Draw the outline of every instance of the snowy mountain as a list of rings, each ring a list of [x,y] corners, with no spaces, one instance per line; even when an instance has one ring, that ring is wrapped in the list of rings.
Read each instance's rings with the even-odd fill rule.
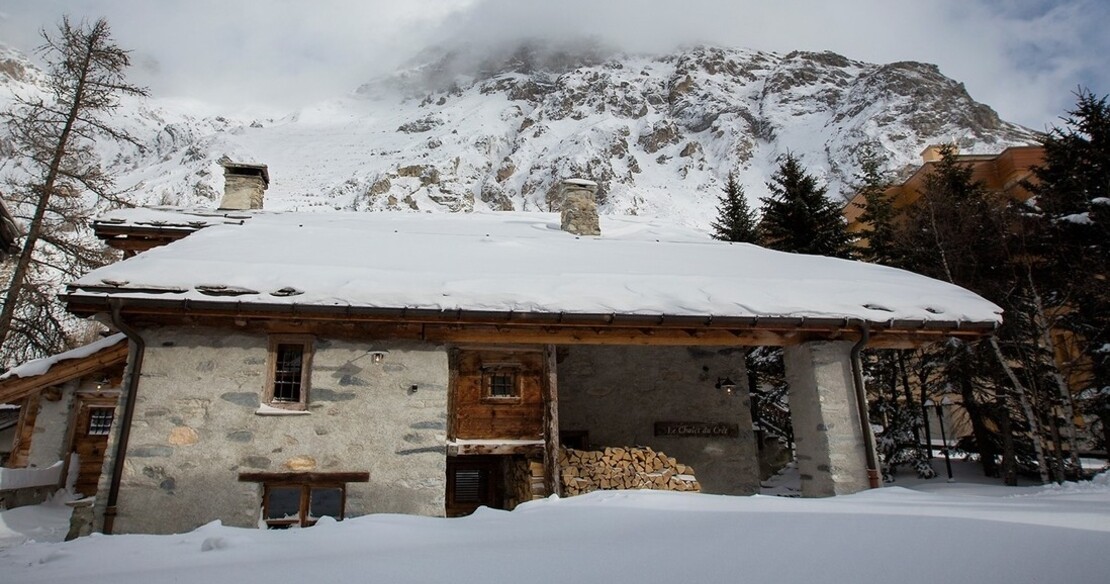
[[[598,180],[603,213],[661,215],[703,229],[713,219],[723,177],[735,168],[756,208],[779,157],[790,150],[829,184],[830,194],[842,193],[858,168],[857,153],[868,142],[885,150],[894,171],[919,162],[918,153],[930,143],[957,141],[963,152],[995,151],[1036,139],[1032,131],[1001,120],[992,109],[971,99],[961,84],[942,75],[934,65],[910,62],[874,65],[828,53],[793,52],[785,55],[750,50],[699,47],[659,56],[626,55],[589,46],[578,48],[522,46],[493,57],[441,52],[393,75],[364,84],[350,95],[277,117],[214,116],[200,105],[159,99],[128,100],[118,114],[118,123],[138,138],[141,146],[104,145],[99,151],[124,186],[142,183],[133,196],[137,203],[214,206],[222,190],[221,158],[269,164],[272,183],[265,200],[267,209],[466,211],[473,209],[549,210],[558,179],[576,176]],[[42,87],[43,77],[23,55],[0,47],[0,103],[13,91],[32,92]],[[12,171],[10,158],[2,172]]]

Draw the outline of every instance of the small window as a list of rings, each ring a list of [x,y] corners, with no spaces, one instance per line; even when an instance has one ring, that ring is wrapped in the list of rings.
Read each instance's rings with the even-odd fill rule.
[[[301,401],[304,346],[299,344],[278,344],[275,359],[273,395],[273,401],[290,403]]]
[[[341,521],[345,514],[347,482],[368,482],[369,474],[365,472],[342,472],[338,473],[240,473],[239,481],[261,483],[263,489],[262,506],[262,518],[269,529],[283,529],[291,527],[307,527],[313,525],[322,517],[331,517]]]
[[[497,364],[482,366],[482,399],[498,403],[509,402],[518,402],[521,396],[520,385],[520,366],[515,364]]]
[[[302,410],[306,409],[311,369],[311,360],[313,348],[313,337],[303,335],[277,335],[270,338],[269,363],[266,391],[266,402],[271,406],[288,409]]]
[[[322,517],[328,516],[339,520],[343,519],[345,503],[346,486],[342,484],[332,485],[274,485],[264,484],[263,517],[269,529],[282,529],[294,526],[305,527],[313,525]]]
[[[114,408],[104,407],[90,408],[87,436],[104,436],[109,435],[114,417]]]
[[[512,397],[515,393],[515,375],[512,373],[496,373],[489,376],[489,382],[490,385],[489,392],[490,397]]]

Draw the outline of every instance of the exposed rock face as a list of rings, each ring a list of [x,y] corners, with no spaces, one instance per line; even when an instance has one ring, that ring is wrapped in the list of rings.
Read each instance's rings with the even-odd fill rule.
[[[322,104],[279,118],[195,117],[154,101],[126,101],[118,113],[142,147],[111,147],[101,152],[123,187],[144,180],[144,187],[133,195],[134,203],[210,206],[223,187],[216,162],[225,153],[239,160],[264,160],[276,172],[265,201],[268,209],[400,211],[558,210],[559,183],[564,177],[585,176],[597,182],[596,204],[601,214],[665,214],[677,221],[706,228],[716,215],[716,197],[728,172],[734,170],[754,206],[767,193],[765,184],[782,152],[791,151],[836,194],[844,192],[859,168],[857,153],[866,143],[886,153],[891,171],[920,163],[918,155],[929,143],[954,143],[965,153],[993,152],[1035,140],[1033,132],[1002,120],[987,106],[973,101],[961,84],[943,76],[934,65],[909,62],[875,65],[827,52],[772,53],[705,46],[659,56],[628,56],[593,46],[545,47],[527,44],[496,56],[448,53],[359,88],[355,98]],[[18,54],[0,51],[0,92],[45,90],[40,72]]]
[[[571,179],[563,181],[560,189],[561,211],[561,229],[576,235],[596,236],[601,235],[597,205],[595,199],[597,184],[592,181],[580,179]]]

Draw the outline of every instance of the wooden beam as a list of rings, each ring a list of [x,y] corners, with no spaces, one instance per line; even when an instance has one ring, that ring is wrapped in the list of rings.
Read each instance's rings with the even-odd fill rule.
[[[559,450],[560,446],[559,431],[556,351],[554,345],[547,345],[544,349],[542,387],[544,406],[544,483],[547,494],[563,495],[559,463]]]
[[[238,481],[243,482],[270,482],[309,483],[336,483],[369,482],[369,472],[244,472],[239,474]]]
[[[184,324],[216,326],[234,326],[248,330],[264,330],[269,333],[298,332],[336,337],[426,340],[437,343],[484,345],[574,345],[703,346],[729,347],[746,346],[789,346],[808,341],[859,339],[859,326],[843,321],[837,323],[794,320],[761,320],[739,325],[726,319],[706,319],[695,327],[689,318],[646,325],[629,317],[616,319],[612,325],[593,322],[544,322],[550,315],[513,315],[506,320],[472,318],[456,323],[465,313],[449,312],[436,315],[391,314],[328,313],[309,306],[303,311],[251,310],[229,307],[190,307],[186,315],[181,306],[134,305],[124,307],[124,315],[137,326]],[[953,337],[974,341],[992,332],[978,325],[928,328],[872,323],[870,348],[914,348]],[[68,309],[75,313],[88,315],[103,311],[103,306],[85,305],[69,300]]]
[[[595,345],[684,346],[782,346],[794,344],[804,339],[790,339],[783,333],[761,330],[749,330],[743,332],[707,329],[703,335],[696,337],[691,336],[688,329],[655,329],[649,334],[639,328],[604,328],[573,326],[543,328],[522,326],[515,327],[510,331],[498,331],[486,325],[471,325],[463,327],[436,325],[426,325],[424,334],[425,340],[442,343],[483,345],[487,344],[564,345],[586,344]]]
[[[449,444],[447,450],[449,456],[469,456],[492,455],[518,455],[537,456],[542,453],[544,445],[540,444]]]
[[[63,360],[53,365],[47,372],[37,376],[23,378],[13,377],[0,381],[0,403],[6,403],[21,399],[40,390],[84,376],[106,368],[125,363],[128,355],[128,342],[124,340],[117,344],[83,358]]]
[[[29,461],[29,455],[34,435],[34,429],[40,405],[38,393],[34,393],[23,400],[11,452],[5,466],[13,468],[25,468]]]

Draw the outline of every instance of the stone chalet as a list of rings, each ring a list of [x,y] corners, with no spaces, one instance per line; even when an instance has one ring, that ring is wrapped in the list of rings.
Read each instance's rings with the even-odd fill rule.
[[[571,494],[595,488],[661,488],[731,494],[758,492],[758,458],[745,384],[744,353],[752,345],[784,346],[803,495],[824,497],[878,486],[877,461],[864,401],[859,349],[909,347],[953,337],[971,339],[992,333],[1001,320],[998,307],[961,288],[895,269],[711,240],[702,233],[639,217],[598,217],[589,181],[567,181],[562,213],[283,213],[260,210],[266,167],[227,165],[226,172],[259,196],[228,194],[220,210],[136,209],[114,212],[94,225],[99,237],[132,256],[71,283],[62,297],[72,313],[108,322],[128,337],[129,354],[95,505],[98,531],[162,533],[187,530],[217,519],[234,526],[312,524],[317,517],[390,512],[437,516],[466,514],[480,504],[504,509],[550,493]],[[593,483],[582,464],[613,465],[624,459],[624,466]]]

